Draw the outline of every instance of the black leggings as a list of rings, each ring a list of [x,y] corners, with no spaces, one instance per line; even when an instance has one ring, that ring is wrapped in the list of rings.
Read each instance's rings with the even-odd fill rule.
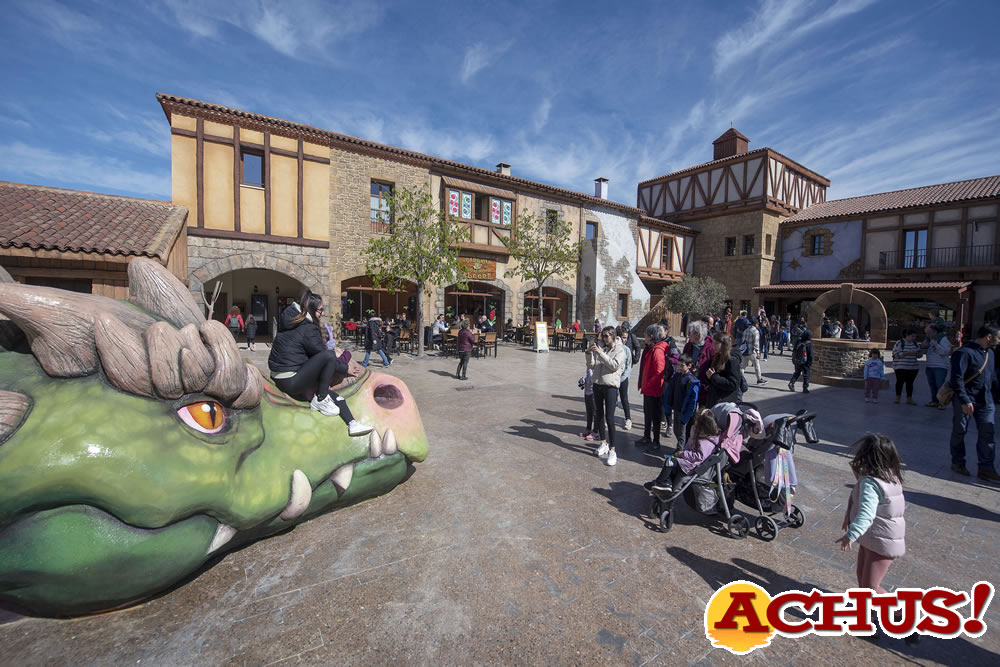
[[[912,398],[914,386],[914,381],[919,373],[919,369],[895,369],[896,381],[896,396],[899,397],[902,395],[905,384],[907,399]]]
[[[662,397],[643,395],[644,425],[644,439],[649,440],[652,434],[652,441],[658,444],[660,441],[660,433],[663,413],[661,405]]]
[[[467,376],[467,370],[471,352],[467,351],[459,352],[459,363],[456,371],[456,375],[463,378]]]
[[[630,410],[628,394],[629,386],[629,379],[624,379],[619,387],[618,394],[623,407],[623,413],[626,420],[630,420]]]
[[[602,441],[606,441],[611,448],[615,447],[614,415],[617,399],[618,388],[611,385],[593,384],[596,412],[596,417],[599,434]]]
[[[595,414],[595,400],[593,394],[586,394],[584,395],[587,418],[586,432],[592,432],[593,430]]]
[[[313,392],[317,400],[323,400],[327,395],[332,396],[340,410],[340,415],[347,423],[354,419],[345,401],[329,388],[333,382],[334,377],[338,372],[346,374],[347,368],[345,363],[339,361],[333,351],[323,351],[313,356],[290,378],[273,380],[277,387],[297,400],[304,401],[311,400]]]

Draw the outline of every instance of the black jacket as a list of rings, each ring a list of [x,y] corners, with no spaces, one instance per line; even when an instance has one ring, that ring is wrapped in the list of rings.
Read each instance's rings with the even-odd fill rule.
[[[721,402],[735,402],[739,400],[740,388],[742,384],[741,355],[737,350],[733,349],[727,362],[721,371],[717,371],[707,382],[705,405],[711,407]]]
[[[298,371],[309,359],[317,354],[327,352],[319,327],[309,320],[304,320],[298,324],[289,324],[289,328],[279,332],[273,342],[268,361],[269,370],[273,373]],[[347,373],[347,365],[339,361],[337,372]],[[285,320],[283,312],[282,320]]]
[[[378,351],[383,348],[382,339],[382,322],[376,319],[372,319],[367,322],[365,337],[365,350],[369,352],[374,351]]]

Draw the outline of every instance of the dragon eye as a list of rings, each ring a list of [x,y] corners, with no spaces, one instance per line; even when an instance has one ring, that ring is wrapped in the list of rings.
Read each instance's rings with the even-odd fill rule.
[[[182,407],[176,411],[184,423],[198,431],[208,434],[215,434],[222,430],[226,422],[226,413],[222,405],[214,401],[200,401]]]

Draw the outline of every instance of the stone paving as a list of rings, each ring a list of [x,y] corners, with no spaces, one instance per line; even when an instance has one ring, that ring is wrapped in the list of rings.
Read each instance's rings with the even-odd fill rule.
[[[1000,488],[951,474],[948,453],[949,412],[892,403],[887,391],[878,405],[864,403],[859,390],[815,386],[809,395],[788,393],[789,358],[773,356],[764,367],[770,383],[747,396],[768,412],[815,409],[821,443],[796,448],[800,487],[795,500],[807,517],[802,529],[784,529],[773,542],[728,537],[716,522],[680,505],[676,525],[664,535],[645,516],[650,501],[641,484],[654,476],[661,460],[632,445],[641,434],[641,400],[632,384],[633,431],[619,435],[619,464],[607,468],[578,436],[585,414],[577,379],[583,372],[584,355],[557,351],[539,354],[514,346],[501,346],[499,358],[472,359],[468,382],[453,380],[454,359],[399,357],[388,371],[404,379],[417,398],[431,444],[431,455],[405,483],[386,496],[320,518],[220,558],[189,581],[144,604],[118,612],[68,621],[0,615],[3,664],[358,664],[633,664],[841,662],[847,664],[996,664],[1000,650],[1000,604],[995,601],[984,617],[990,628],[981,639],[924,640],[914,648],[889,639],[877,644],[850,637],[775,638],[772,644],[741,659],[711,647],[702,630],[704,604],[718,587],[737,578],[758,582],[772,594],[791,588],[840,590],[854,585],[854,553],[841,553],[835,545],[852,479],[845,448],[866,429],[886,432],[896,440],[906,464],[908,553],[888,571],[886,588],[940,585],[964,591],[981,579],[999,583]],[[916,399],[925,403],[929,392],[921,376]],[[260,349],[249,357],[263,367],[268,351]]]

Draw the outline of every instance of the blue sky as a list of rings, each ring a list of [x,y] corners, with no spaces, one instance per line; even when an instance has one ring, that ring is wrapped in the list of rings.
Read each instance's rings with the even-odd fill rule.
[[[1000,173],[1000,3],[989,0],[831,0],[719,2],[439,2],[206,0],[122,1],[7,0],[0,30],[4,82],[0,105],[0,179],[162,199],[170,198],[169,132],[154,93],[165,92],[288,119],[488,168],[507,161],[515,175],[589,193],[597,176],[610,178],[610,199],[635,205],[637,182],[712,159],[712,141],[732,124],[751,139],[750,148],[769,146],[832,180],[830,199]]]

